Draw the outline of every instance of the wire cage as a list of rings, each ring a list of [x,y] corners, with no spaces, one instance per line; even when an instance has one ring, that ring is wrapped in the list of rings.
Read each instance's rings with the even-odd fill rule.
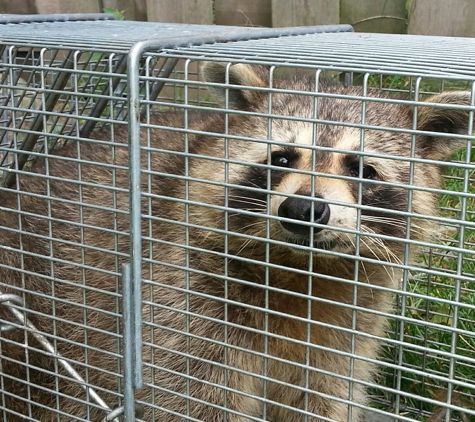
[[[469,421],[475,418],[475,236],[475,174],[473,136],[475,42],[465,39],[353,33],[348,26],[273,30],[90,20],[0,25],[2,54],[0,155],[3,169],[0,196],[0,411],[4,420],[287,421]]]

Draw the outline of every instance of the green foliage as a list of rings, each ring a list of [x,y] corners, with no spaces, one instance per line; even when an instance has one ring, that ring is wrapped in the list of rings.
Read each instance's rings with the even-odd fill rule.
[[[461,252],[453,252],[435,247],[422,255],[422,267],[444,272],[444,275],[429,275],[423,271],[410,275],[407,285],[407,291],[424,297],[407,296],[403,297],[405,322],[393,322],[390,331],[396,333],[396,337],[404,342],[404,346],[386,348],[384,352],[386,361],[401,364],[401,372],[399,376],[393,371],[385,371],[381,384],[415,395],[409,398],[401,397],[401,408],[411,409],[426,416],[420,416],[417,420],[425,420],[436,411],[436,407],[424,399],[431,399],[446,402],[448,383],[435,378],[453,379],[471,384],[474,380],[475,366],[475,280],[473,276],[475,272],[475,169],[464,169],[455,165],[446,169],[444,188],[452,193],[440,196],[441,215],[451,219],[456,227],[448,231],[441,230],[438,235],[441,245],[461,248]],[[475,163],[475,148],[472,148],[471,156],[467,158],[467,151],[462,151],[455,157],[455,161]],[[428,92],[439,91],[440,82],[427,80],[421,86],[421,90]],[[390,87],[410,86],[403,78],[395,78],[384,81],[383,85]],[[475,388],[457,388],[455,394],[471,398],[475,397]],[[466,399],[465,407],[474,408],[473,399]],[[453,420],[464,420],[455,410],[452,414]],[[460,81],[453,89],[468,89]],[[460,280],[456,275],[468,277],[472,281]],[[421,370],[425,375],[413,373]],[[386,396],[387,400],[392,401],[393,397]],[[471,195],[460,195],[461,191]],[[381,79],[376,82],[381,87]]]
[[[455,165],[447,168],[443,188],[451,193],[440,196],[441,215],[453,221],[453,230],[441,230],[437,234],[441,248],[435,246],[422,255],[421,271],[409,275],[406,290],[409,295],[400,295],[399,305],[404,306],[403,321],[393,321],[390,328],[394,338],[403,341],[402,345],[384,347],[382,360],[399,365],[397,369],[389,369],[382,367],[380,384],[412,395],[407,398],[401,395],[399,408],[405,415],[422,421],[431,419],[438,406],[428,403],[426,399],[447,402],[448,378],[471,384],[475,378],[475,280],[473,276],[475,272],[475,167],[467,170]],[[396,97],[412,98],[417,79],[398,75],[370,75],[367,86],[394,92]],[[423,78],[419,82],[418,88],[423,97],[446,90],[471,90],[471,81]],[[475,387],[462,388],[457,387],[451,397],[452,403],[467,408],[474,408]],[[468,158],[466,150],[454,157],[455,162],[475,163],[475,144]],[[374,390],[374,395],[384,402],[383,408],[388,409],[388,403],[394,403],[394,394]],[[354,83],[361,86],[364,81],[364,74],[354,74]],[[454,411],[451,420],[470,420]],[[444,275],[426,274],[424,268],[438,271]],[[442,246],[460,247],[460,252],[446,250]],[[464,276],[471,281],[462,280],[456,276]]]
[[[116,16],[118,20],[124,20],[126,10],[121,10],[110,8],[103,8],[103,12],[106,13],[112,14]]]

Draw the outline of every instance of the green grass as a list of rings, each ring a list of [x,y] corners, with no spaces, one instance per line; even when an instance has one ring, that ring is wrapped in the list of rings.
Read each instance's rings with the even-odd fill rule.
[[[396,338],[404,341],[402,348],[387,347],[384,351],[384,360],[408,368],[399,372],[382,369],[381,384],[408,393],[416,395],[421,399],[401,397],[400,409],[407,409],[406,415],[425,421],[440,420],[429,418],[441,409],[423,399],[439,400],[443,403],[447,401],[447,382],[433,378],[437,377],[451,378],[473,385],[467,388],[457,387],[452,395],[452,403],[465,408],[475,408],[475,272],[475,229],[466,226],[461,231],[459,221],[475,223],[475,168],[468,171],[454,165],[446,171],[444,189],[454,192],[440,198],[441,215],[453,220],[453,229],[440,233],[440,244],[463,248],[463,253],[448,252],[436,246],[422,254],[421,271],[410,275],[406,290],[424,296],[423,298],[401,295],[400,304],[404,306],[404,316],[411,320],[403,323],[393,322],[390,330]],[[412,82],[406,79],[396,77],[384,79],[375,77],[370,83],[374,86],[403,91],[408,89]],[[427,81],[421,83],[421,92],[440,92],[442,85],[439,81]],[[468,84],[444,84],[443,89],[468,89]],[[424,267],[445,272],[444,276],[429,275],[423,271]],[[394,396],[380,393],[379,398],[393,404]],[[453,159],[466,162],[466,151],[462,151]],[[452,412],[452,420],[472,420],[473,418],[464,419],[456,412]],[[470,281],[457,280],[457,273],[469,277]],[[457,192],[468,192],[473,196],[463,199]],[[475,147],[470,156],[470,163],[475,163]],[[443,352],[454,354],[453,358],[443,356]],[[464,179],[468,176],[470,180],[466,189]],[[413,374],[414,370],[423,371],[424,375]],[[424,351],[416,350],[414,346],[424,347]],[[461,210],[465,207],[466,212],[462,217]],[[455,328],[463,331],[456,334]],[[472,361],[464,361],[464,357]]]
[[[395,75],[371,75],[368,79],[368,87],[383,89],[387,91],[392,91],[406,93],[413,92],[416,85],[417,79],[405,76]],[[471,90],[471,82],[459,80],[444,80],[432,78],[425,78],[420,80],[419,89],[420,92],[426,94],[434,94],[446,90]],[[353,79],[353,85],[363,85],[364,79],[364,74],[355,73]]]
[[[423,297],[417,297],[401,294],[399,300],[400,309],[398,314],[402,314],[408,319],[404,323],[393,321],[390,328],[394,338],[403,341],[404,346],[384,348],[383,357],[385,361],[401,366],[400,370],[381,369],[380,384],[418,397],[410,398],[400,397],[399,412],[422,421],[443,420],[431,418],[440,408],[423,399],[437,400],[443,403],[447,401],[447,382],[435,377],[451,378],[474,386],[465,388],[457,387],[456,392],[451,394],[452,403],[464,408],[475,408],[475,309],[475,229],[466,226],[461,230],[456,228],[458,220],[475,223],[475,168],[466,175],[466,171],[455,165],[447,168],[444,189],[453,192],[440,198],[441,215],[453,220],[454,229],[440,233],[440,244],[463,248],[463,253],[452,253],[436,247],[424,252],[421,258],[421,271],[410,275],[405,290]],[[399,76],[373,75],[368,80],[368,86],[404,95],[414,91],[416,79]],[[420,93],[429,95],[446,90],[469,90],[472,84],[467,81],[443,81],[436,79],[421,79],[419,87]],[[374,391],[379,400],[383,400],[383,409],[393,408],[395,398],[394,394]],[[424,267],[445,272],[444,276],[429,275],[423,271]],[[462,151],[453,160],[466,162],[466,151]],[[360,86],[363,82],[363,75],[355,75],[354,83]],[[469,281],[457,281],[457,273],[473,279]],[[462,415],[452,411],[452,420],[462,420]],[[463,199],[457,192],[468,192],[474,196]],[[473,148],[469,162],[475,163],[475,148]],[[471,180],[466,189],[464,180],[467,176]],[[465,208],[465,215],[461,215],[461,208]],[[445,354],[454,354],[453,359]],[[415,374],[414,370],[425,374]],[[458,334],[454,328],[461,330]],[[465,420],[473,420],[467,416]]]

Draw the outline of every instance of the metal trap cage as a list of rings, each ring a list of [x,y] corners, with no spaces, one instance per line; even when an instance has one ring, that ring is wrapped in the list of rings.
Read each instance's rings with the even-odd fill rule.
[[[3,171],[0,193],[0,411],[4,420],[326,421],[467,421],[475,418],[475,331],[472,325],[475,309],[475,210],[473,130],[475,44],[469,39],[354,34],[348,26],[275,30],[88,20],[0,25],[2,51],[0,153]],[[442,184],[437,183],[438,168],[444,169]]]

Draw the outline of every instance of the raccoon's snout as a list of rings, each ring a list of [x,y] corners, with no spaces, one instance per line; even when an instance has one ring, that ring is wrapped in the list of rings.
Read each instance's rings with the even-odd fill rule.
[[[282,202],[278,209],[278,216],[300,221],[307,222],[313,222],[324,225],[327,224],[330,218],[330,209],[327,203],[319,202],[313,202],[309,199],[299,198],[288,198]],[[293,233],[296,234],[308,236],[310,229],[308,225],[303,225],[296,222],[286,222],[282,221],[281,223],[284,228]],[[321,231],[323,228],[314,227],[314,233]],[[313,203],[313,217],[312,214],[312,204]]]

